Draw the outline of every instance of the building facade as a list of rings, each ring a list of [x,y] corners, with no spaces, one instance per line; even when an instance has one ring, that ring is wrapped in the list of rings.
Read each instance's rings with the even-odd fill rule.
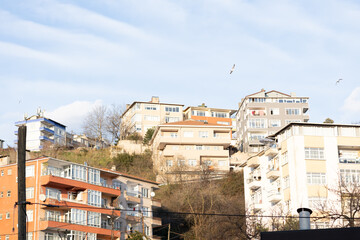
[[[66,146],[66,126],[53,120],[44,117],[39,115],[34,115],[26,120],[17,122],[14,124],[18,127],[22,125],[27,125],[26,140],[26,146],[27,150],[34,151],[39,151],[45,148],[56,145],[59,146]],[[15,130],[15,135],[19,134]],[[17,140],[14,142],[17,143]]]
[[[212,124],[200,121],[191,120],[162,124],[157,127],[150,143],[153,148],[153,159],[155,171],[157,171],[157,181],[164,183],[176,181],[189,180],[197,179],[204,173],[215,177],[223,174],[229,172],[229,152],[226,148],[230,147],[231,137],[231,126],[216,124]]]
[[[130,230],[143,232],[153,240],[152,230],[153,226],[161,225],[161,219],[153,219],[152,214],[153,207],[158,207],[162,205],[151,198],[153,191],[158,188],[158,184],[154,182],[108,170],[100,169],[47,157],[26,160],[26,201],[31,202],[27,206],[27,240],[38,239],[77,239],[81,240],[88,239],[125,239]],[[17,234],[17,211],[12,210],[17,199],[17,165],[4,163],[0,168],[0,181],[8,183],[0,185],[0,234],[5,240],[17,239],[18,236],[13,234],[12,227]]]
[[[227,109],[211,108],[207,107],[203,102],[203,104],[196,107],[192,106],[187,107],[184,111],[184,120],[191,119],[192,119],[200,121],[205,121],[211,124],[216,124],[232,126],[232,120],[231,116],[237,111],[235,110]]]
[[[310,117],[306,114],[309,108],[308,105],[308,97],[297,97],[295,93],[287,94],[276,91],[272,91],[266,92],[263,88],[261,91],[247,96],[239,103],[239,107],[236,116],[236,128],[237,144],[240,151],[255,153],[262,150],[264,145],[260,140],[274,133],[286,125],[292,122],[307,122]]]
[[[141,136],[145,136],[146,133],[149,128],[153,128],[162,123],[181,121],[183,120],[183,105],[179,104],[161,103],[160,102],[158,97],[152,97],[151,102],[134,102],[130,105],[127,108],[121,117],[122,131],[121,135],[123,140],[129,135],[135,132],[139,133]]]
[[[345,213],[350,210],[341,197],[338,191],[344,191],[343,187],[352,185],[359,186],[360,182],[360,125],[321,124],[303,123],[291,123],[283,128],[273,135],[275,142],[269,144],[266,149],[248,159],[244,168],[245,197],[248,206],[253,212],[268,215],[274,214],[297,215],[296,209],[303,207],[313,209],[313,216],[334,211]],[[328,219],[321,219],[312,223],[312,228],[319,228],[328,227],[345,224],[339,221],[332,222]]]

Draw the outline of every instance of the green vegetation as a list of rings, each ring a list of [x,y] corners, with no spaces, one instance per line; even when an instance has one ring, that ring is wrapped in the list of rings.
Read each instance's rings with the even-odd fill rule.
[[[155,127],[151,128],[150,127],[147,131],[143,140],[143,144],[146,145],[144,144],[149,144],[150,140],[151,140],[153,135],[155,131]]]
[[[126,138],[127,140],[131,140],[136,142],[137,143],[139,142],[137,141],[142,141],[143,139],[141,135],[139,133],[135,132],[136,133],[133,133]]]

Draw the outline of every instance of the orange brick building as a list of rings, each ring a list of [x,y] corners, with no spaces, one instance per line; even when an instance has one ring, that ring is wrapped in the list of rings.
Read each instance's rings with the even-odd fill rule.
[[[40,239],[52,240],[69,239],[87,240],[104,239],[125,239],[130,229],[142,232],[152,239],[156,239],[152,232],[152,227],[161,225],[161,219],[153,217],[152,212],[155,207],[161,207],[161,203],[152,199],[154,190],[158,188],[158,184],[155,182],[114,171],[95,168],[89,166],[47,157],[26,160],[26,201],[31,202],[27,206],[27,240]],[[14,210],[14,205],[17,201],[17,165],[2,161],[0,168],[0,236],[2,240],[10,240],[17,239],[17,208]]]

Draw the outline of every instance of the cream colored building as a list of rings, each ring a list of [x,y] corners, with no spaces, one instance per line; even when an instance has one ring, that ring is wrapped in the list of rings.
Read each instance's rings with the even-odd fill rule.
[[[245,152],[256,153],[262,150],[264,145],[260,140],[274,133],[286,125],[292,122],[307,122],[310,117],[306,114],[308,110],[308,97],[297,97],[295,93],[287,94],[272,90],[267,92],[263,88],[261,91],[247,96],[241,100],[236,116],[236,128],[237,144],[240,151]]]
[[[225,148],[229,147],[231,140],[231,126],[216,124],[211,124],[190,119],[185,121],[161,124],[156,129],[151,142],[153,149],[153,155],[154,167],[157,172],[157,181],[164,183],[171,181],[190,180],[199,178],[204,174],[214,177],[218,177],[229,171],[229,151]]]
[[[309,208],[314,211],[312,216],[316,216],[321,208],[342,210],[341,202],[338,194],[334,191],[339,189],[340,178],[347,184],[351,185],[354,180],[357,185],[360,180],[360,125],[323,124],[303,123],[291,123],[280,130],[273,135],[276,144],[272,143],[264,150],[248,159],[244,168],[245,196],[247,206],[254,212],[266,215],[277,214],[288,214],[297,215],[296,210],[301,207]],[[331,226],[332,222],[328,219],[311,223],[313,227],[319,228]]]
[[[132,104],[127,106],[127,108],[121,117],[122,119],[122,139],[134,132],[138,133],[142,136],[144,136],[149,128],[153,128],[162,123],[181,121],[183,120],[183,105],[179,104],[161,103],[160,104],[159,97],[152,97],[151,102],[133,102]]]

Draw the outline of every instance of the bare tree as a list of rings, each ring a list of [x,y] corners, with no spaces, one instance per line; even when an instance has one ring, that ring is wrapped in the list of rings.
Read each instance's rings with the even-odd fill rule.
[[[107,111],[106,120],[106,131],[110,134],[112,143],[116,143],[120,138],[121,132],[121,117],[124,111],[124,106],[116,105],[117,104],[112,104],[110,109]]]
[[[106,139],[106,119],[107,107],[103,105],[99,105],[99,106],[94,107],[92,111],[88,113],[85,119],[84,118],[83,127],[84,133],[88,136],[95,139],[95,140],[103,146],[104,139],[105,141]]]

